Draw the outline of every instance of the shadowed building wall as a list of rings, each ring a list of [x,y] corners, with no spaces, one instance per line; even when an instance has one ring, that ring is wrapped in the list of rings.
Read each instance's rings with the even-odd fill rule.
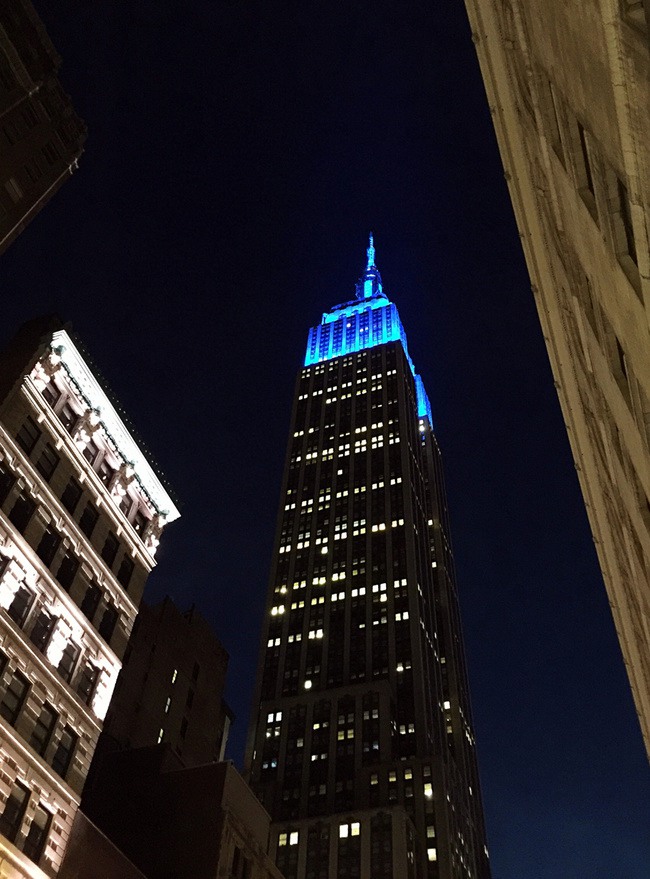
[[[69,97],[62,88],[57,75],[61,61],[30,1],[26,0],[3,0],[0,14],[0,255],[44,206],[76,169],[86,137],[86,126],[74,111]]]

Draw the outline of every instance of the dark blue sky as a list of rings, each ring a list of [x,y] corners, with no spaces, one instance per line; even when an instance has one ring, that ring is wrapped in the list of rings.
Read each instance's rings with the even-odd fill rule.
[[[650,775],[547,361],[462,3],[376,1],[271,3],[216,0],[90,4],[81,0],[34,0],[63,59],[62,78],[90,132],[80,170],[2,258],[3,319],[0,342],[7,340],[22,321],[53,309],[72,321],[183,501],[183,519],[168,529],[147,594],[153,600],[168,593],[183,607],[195,601],[230,651],[229,698],[237,714],[230,756],[241,761],[294,382],[310,327],[331,304],[347,299],[364,265],[367,232],[372,228],[385,288],[399,307],[414,360],[427,385],[445,462],[494,879],[648,879]]]

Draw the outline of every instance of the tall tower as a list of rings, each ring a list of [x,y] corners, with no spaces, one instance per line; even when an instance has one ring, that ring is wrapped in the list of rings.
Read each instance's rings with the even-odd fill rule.
[[[297,379],[246,763],[252,786],[273,818],[271,850],[287,879],[471,877],[487,879],[489,871],[440,456],[432,427],[431,408],[421,379],[415,372],[397,310],[384,293],[371,235],[366,268],[352,300],[332,308],[310,332],[304,364]]]

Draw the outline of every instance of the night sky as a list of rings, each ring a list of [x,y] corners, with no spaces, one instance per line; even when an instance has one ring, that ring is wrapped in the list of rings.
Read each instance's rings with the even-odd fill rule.
[[[184,517],[166,531],[146,594],[153,601],[169,593],[183,609],[193,603],[209,619],[231,655],[228,698],[237,715],[228,755],[241,764],[295,378],[302,361],[309,329],[331,305],[349,299],[365,266],[366,235],[373,230],[384,288],[398,307],[409,338],[409,350],[428,389],[445,465],[494,879],[647,879],[650,872],[650,775],[551,376],[462,2],[268,2],[233,0],[106,2],[34,0],[63,59],[61,78],[90,131],[80,169],[2,258],[3,345],[25,319],[54,311],[71,321],[177,492]]]

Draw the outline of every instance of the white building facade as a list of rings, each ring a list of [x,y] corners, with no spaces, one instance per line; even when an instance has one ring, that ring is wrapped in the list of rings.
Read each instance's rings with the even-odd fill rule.
[[[0,877],[54,877],[60,865],[89,766],[147,578],[155,563],[155,553],[163,526],[180,515],[172,499],[120,414],[119,408],[93,372],[78,342],[58,322],[40,321],[24,327],[3,357],[0,389]]]

